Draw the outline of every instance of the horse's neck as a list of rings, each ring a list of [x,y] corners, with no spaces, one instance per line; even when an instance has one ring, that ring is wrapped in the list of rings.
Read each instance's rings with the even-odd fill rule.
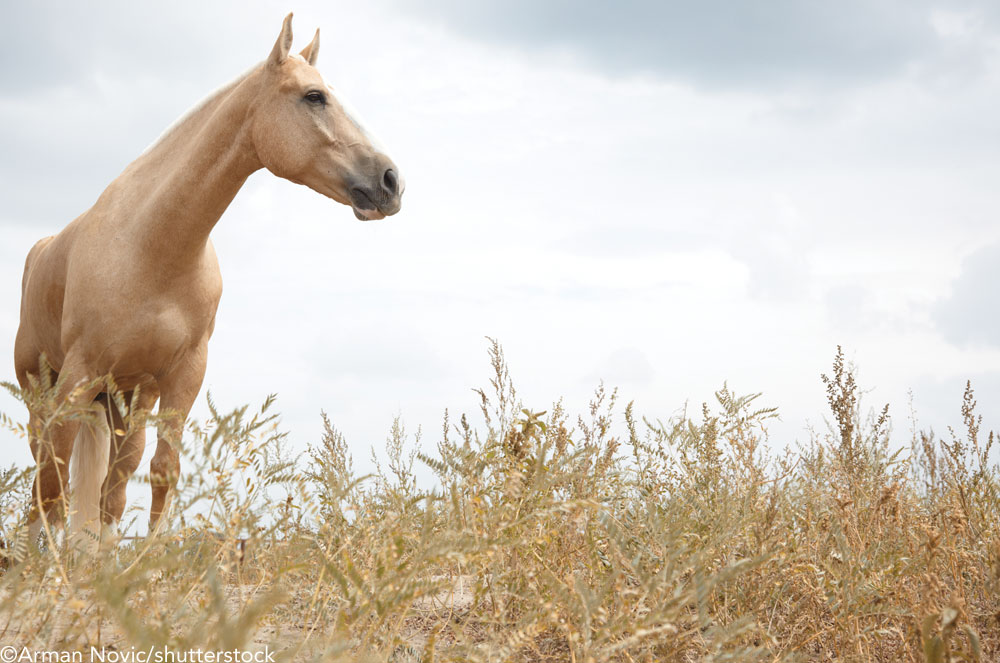
[[[249,74],[211,96],[154,144],[124,172],[120,184],[131,193],[128,197],[133,202],[126,222],[137,236],[136,247],[151,254],[157,260],[179,265],[201,256],[212,229],[250,174],[261,167],[250,140],[247,109],[253,98],[253,74]]]

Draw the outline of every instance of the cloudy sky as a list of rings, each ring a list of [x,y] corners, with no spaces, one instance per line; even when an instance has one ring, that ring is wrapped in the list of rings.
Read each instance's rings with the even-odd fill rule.
[[[772,430],[777,445],[805,439],[807,422],[821,429],[825,403],[820,373],[827,371],[838,343],[855,363],[870,406],[890,402],[900,444],[908,439],[909,389],[921,427],[958,426],[963,382],[971,378],[990,428],[1000,399],[1000,318],[995,285],[1000,277],[1000,13],[993,2],[771,0],[767,3],[400,0],[396,2],[115,3],[5,2],[0,76],[0,349],[14,346],[23,258],[36,239],[54,233],[87,208],[114,177],[188,107],[268,54],[286,11],[295,10],[296,49],[321,27],[320,71],[358,107],[407,176],[403,212],[385,221],[362,224],[345,207],[262,171],[251,178],[213,232],[225,283],[205,384],[223,408],[258,402],[274,391],[296,449],[318,439],[321,408],[346,435],[359,468],[367,470],[370,446],[381,447],[395,414],[432,445],[444,410],[477,412],[473,387],[488,385],[487,334],[502,341],[524,404],[538,410],[564,395],[570,411],[581,412],[601,379],[653,420],[708,399],[726,381],[738,392],[761,391],[783,414]],[[0,435],[0,464],[29,462],[26,444]],[[0,411],[24,417],[16,402],[3,397]],[[13,381],[12,360],[0,376]]]

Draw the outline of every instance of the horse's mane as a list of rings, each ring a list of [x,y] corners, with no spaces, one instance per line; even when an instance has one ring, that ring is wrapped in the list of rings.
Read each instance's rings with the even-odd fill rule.
[[[179,127],[211,105],[213,101],[220,99],[235,88],[261,65],[256,64],[229,82],[215,89],[190,108],[173,122],[161,133],[157,139],[147,146],[140,156],[145,156],[175,133]]]

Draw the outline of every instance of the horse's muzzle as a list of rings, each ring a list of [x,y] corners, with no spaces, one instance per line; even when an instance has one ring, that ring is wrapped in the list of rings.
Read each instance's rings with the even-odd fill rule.
[[[384,171],[377,186],[353,186],[349,192],[353,209],[357,218],[361,220],[371,220],[383,218],[397,213],[401,209],[402,181],[394,170],[390,168]]]

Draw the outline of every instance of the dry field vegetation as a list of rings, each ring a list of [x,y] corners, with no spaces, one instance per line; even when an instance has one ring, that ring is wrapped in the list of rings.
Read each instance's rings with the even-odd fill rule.
[[[826,383],[829,429],[777,455],[767,440],[767,421],[777,414],[755,395],[740,397],[723,387],[713,405],[664,421],[643,419],[601,387],[583,416],[572,422],[560,402],[539,413],[519,403],[500,348],[493,342],[491,389],[481,392],[484,426],[446,416],[435,446],[418,448],[397,420],[387,440],[387,462],[371,477],[356,476],[343,437],[328,423],[322,441],[295,457],[267,411],[236,410],[187,427],[183,474],[169,535],[122,542],[114,550],[86,557],[55,543],[0,575],[0,642],[41,650],[138,649],[166,646],[179,650],[278,649],[278,660],[426,662],[435,661],[1000,661],[1000,475],[989,454],[996,435],[982,431],[971,387],[961,401],[962,428],[942,437],[917,430],[894,436],[887,408],[864,414],[853,372],[838,351]],[[5,539],[12,542],[29,494],[29,470],[14,468],[0,474],[0,525]],[[50,411],[48,422],[88,413],[54,406],[43,384],[18,396]],[[437,477],[437,487],[419,485],[414,465],[425,464]],[[5,417],[5,426],[23,435],[24,427]]]

